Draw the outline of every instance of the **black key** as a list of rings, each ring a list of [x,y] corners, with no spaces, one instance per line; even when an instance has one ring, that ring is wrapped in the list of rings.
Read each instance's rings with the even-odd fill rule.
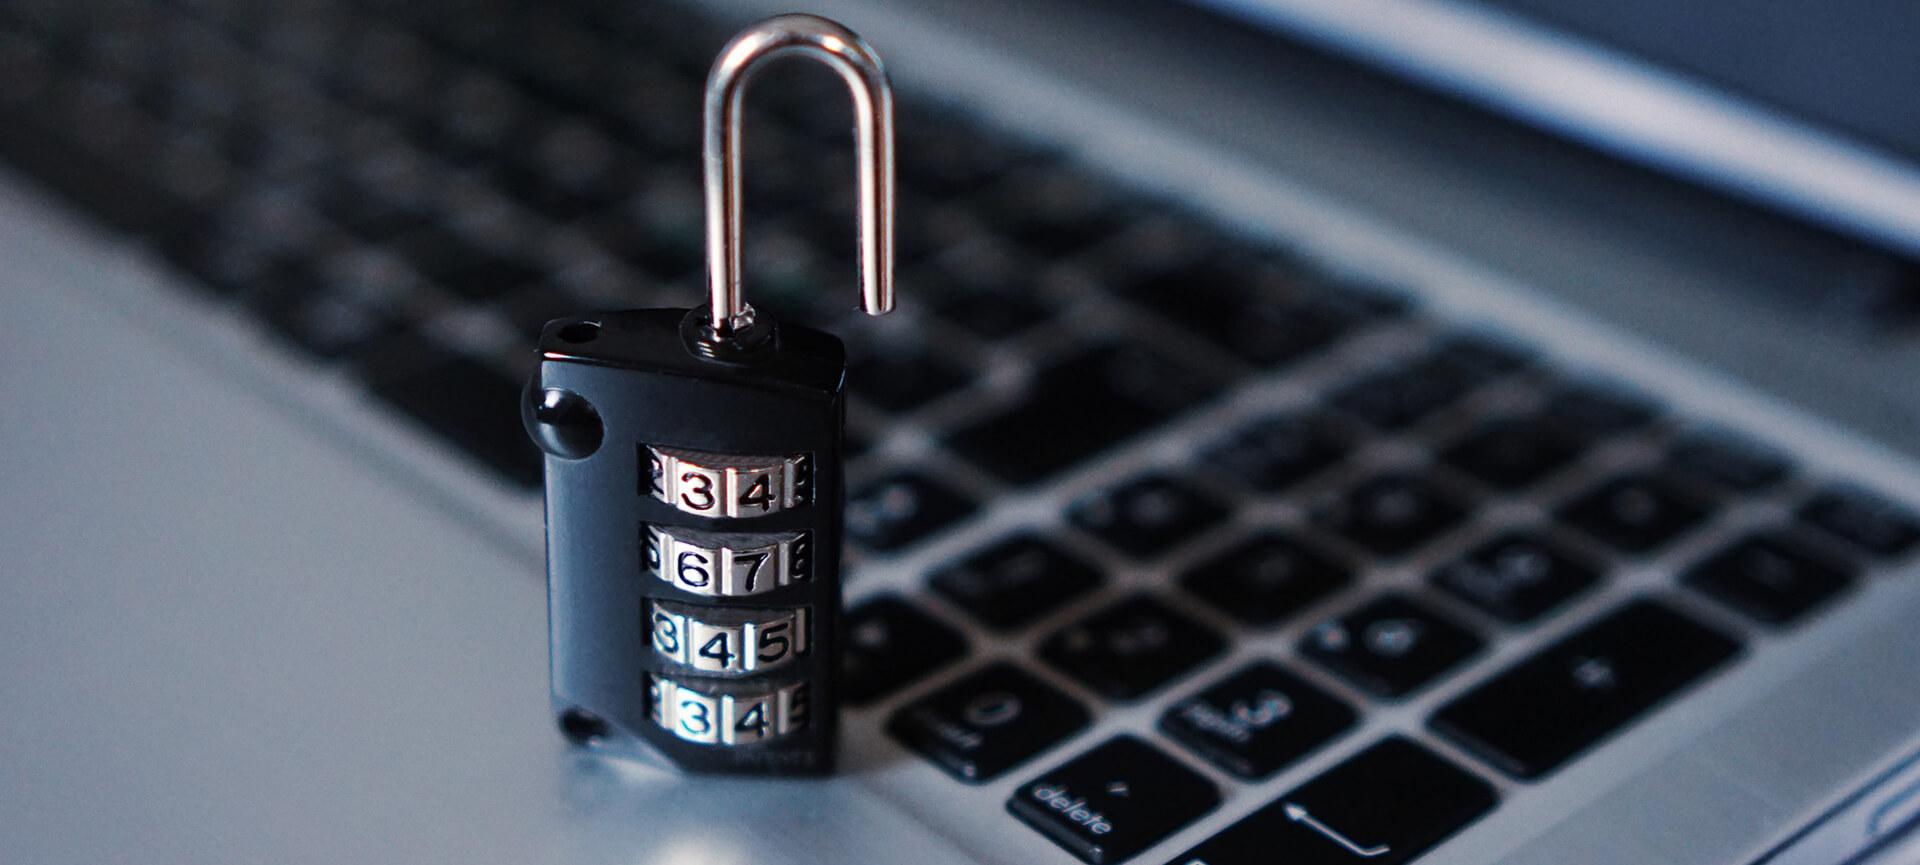
[[[1155,313],[1156,317],[1177,323],[1244,360],[1260,366],[1273,366],[1303,358],[1348,334],[1366,314],[1352,304],[1340,304],[1307,286],[1305,275],[1270,256],[1201,255],[1180,266],[1155,273],[1124,288],[1125,296]]]
[[[1771,624],[1789,624],[1846,589],[1854,579],[1854,566],[1830,559],[1784,531],[1773,530],[1749,535],[1692,568],[1684,577],[1684,583],[1749,616]]]
[[[896,711],[886,725],[891,735],[962,781],[980,783],[991,779],[1088,726],[1089,714],[1078,702],[1011,664],[998,661],[967,675]]]
[[[1539,417],[1520,417],[1497,420],[1485,425],[1445,451],[1441,457],[1451,465],[1494,487],[1510,490],[1526,487],[1565,467],[1582,454],[1582,442],[1553,423]]]
[[[1737,492],[1754,492],[1767,488],[1785,477],[1792,470],[1786,457],[1752,441],[1725,434],[1704,432],[1687,435],[1674,444],[1665,461],[1665,470],[1701,483]]]
[[[1268,661],[1258,661],[1244,667],[1206,689],[1173,705],[1159,720],[1160,729],[1223,769],[1248,780],[1264,778],[1312,751],[1355,724],[1355,712],[1343,702]]]
[[[1599,569],[1540,531],[1516,531],[1491,539],[1459,558],[1435,570],[1428,578],[1433,585],[1494,617],[1516,625],[1532,622],[1598,583]]]
[[[539,486],[542,477],[543,457],[526,435],[520,421],[519,410],[522,386],[505,375],[470,358],[444,358],[419,370],[390,377],[376,375],[369,384],[373,393],[510,481],[527,489]],[[431,351],[420,344],[412,349],[422,355]]]
[[[1156,425],[1210,398],[1221,386],[1212,377],[1190,369],[1145,346],[1122,344],[1101,346],[1082,351],[1039,371],[1020,403],[956,433],[950,443],[960,453],[1011,484],[1032,484]]]
[[[1559,509],[1558,516],[1565,523],[1611,546],[1634,553],[1647,553],[1665,545],[1702,522],[1710,512],[1712,504],[1661,475],[1639,473],[1610,480],[1572,500]]]
[[[403,325],[399,320],[380,308],[339,294],[311,294],[277,293],[270,302],[263,303],[262,320],[315,356],[330,359],[350,355],[371,344],[399,333]]]
[[[887,411],[902,412],[914,409],[940,398],[972,381],[974,375],[961,364],[928,351],[922,346],[901,341],[888,340],[869,348],[850,364],[847,373],[847,387],[854,395]]]
[[[842,659],[842,694],[849,703],[864,706],[960,659],[967,651],[965,639],[956,631],[894,596],[882,595],[864,601],[844,612],[845,644]]]
[[[1373,745],[1167,863],[1175,865],[1398,865],[1421,855],[1495,807],[1498,796],[1489,784],[1411,742],[1396,735]]]
[[[1279,492],[1338,463],[1353,451],[1359,438],[1321,415],[1278,415],[1259,419],[1242,427],[1223,440],[1201,451],[1200,463],[1247,488],[1264,493]]]
[[[866,549],[881,552],[894,551],[913,544],[972,514],[978,505],[970,497],[916,471],[902,470],[863,485],[849,494],[846,505],[845,527],[848,538]]]
[[[1410,426],[1453,404],[1491,377],[1485,370],[1457,361],[1442,351],[1368,375],[1335,391],[1330,398],[1334,406],[1378,428],[1395,431]]]
[[[423,225],[433,216],[432,210],[420,202],[383,194],[380,190],[367,188],[361,181],[345,178],[335,178],[319,191],[317,196],[319,208],[343,227],[360,237],[372,240],[383,240]]]
[[[1225,641],[1205,626],[1171,610],[1150,595],[1140,594],[1125,598],[1049,636],[1038,649],[1040,657],[1109,699],[1125,701],[1143,696],[1225,650]]]
[[[877,443],[873,435],[867,432],[850,427],[846,432],[843,444],[843,452],[846,459],[851,460],[859,459],[872,451]]]
[[[1339,533],[1372,552],[1383,555],[1398,555],[1412,551],[1459,523],[1467,515],[1467,505],[1461,498],[1427,479],[1404,473],[1394,472],[1375,477],[1345,492],[1322,501],[1312,514],[1316,524]]]
[[[1098,586],[1103,578],[1097,567],[1030,533],[1024,533],[1001,540],[934,574],[929,581],[934,590],[994,629],[1007,630],[1029,623]]]
[[[951,110],[916,106],[912,111],[903,113],[897,131],[899,138],[899,166],[902,182],[925,192],[947,197],[973,190],[1000,176],[1009,168],[1034,156],[1030,148],[997,136]],[[835,129],[833,134],[844,135],[844,129]]]
[[[1801,520],[1873,556],[1887,558],[1903,555],[1920,542],[1920,518],[1905,508],[1869,492],[1846,486],[1839,486],[1822,491],[1804,504],[1798,512]]]
[[[1436,354],[1445,358],[1451,363],[1470,370],[1474,375],[1488,379],[1526,369],[1533,363],[1534,352],[1495,337],[1470,334],[1461,334],[1442,340],[1435,350]]]
[[[1008,175],[977,203],[984,207],[983,221],[1014,242],[1043,259],[1056,260],[1113,235],[1125,225],[1126,205],[1116,195],[1113,186],[1071,169],[1051,166],[1023,169]]]
[[[1430,720],[1433,727],[1509,774],[1529,779],[1542,777],[1611,735],[1732,658],[1741,649],[1737,642],[1655,602],[1643,599],[1629,602],[1449,703]]]
[[[1483,644],[1472,632],[1404,596],[1392,594],[1377,599],[1352,612],[1317,625],[1302,639],[1299,652],[1361,689],[1382,697],[1399,697],[1425,686],[1479,652]]]
[[[1591,437],[1600,437],[1628,432],[1651,423],[1661,412],[1660,406],[1649,398],[1616,385],[1593,383],[1582,383],[1564,387],[1549,398],[1544,409],[1546,415],[1572,432]]]
[[[265,275],[256,288],[245,295],[244,302],[266,324],[313,355],[330,359],[349,355],[398,332],[403,324],[391,309],[321,281],[311,261],[286,262]]]
[[[1276,624],[1352,582],[1351,570],[1332,557],[1285,535],[1263,532],[1189,569],[1180,578],[1180,585],[1224,613],[1252,626]]]
[[[676,280],[700,265],[702,258],[702,238],[696,226],[668,226],[651,217],[635,202],[614,206],[588,221],[585,228],[598,243],[609,252],[633,264],[645,274],[663,280]]]
[[[1122,862],[1184,827],[1216,807],[1220,801],[1217,789],[1209,781],[1136,737],[1122,734],[1018,787],[1006,803],[1009,812],[1085,862],[1100,864]]]
[[[1068,518],[1072,524],[1101,538],[1109,544],[1138,558],[1147,558],[1163,554],[1196,535],[1222,523],[1229,514],[1226,507],[1192,485],[1168,476],[1156,474],[1138,478],[1082,498],[1068,508]]]
[[[637,182],[633,168],[638,155],[621,149],[584,123],[566,122],[551,128],[536,140],[533,152],[510,154],[508,163],[495,172],[496,185],[514,199],[556,221],[568,221],[627,198],[636,191]]]
[[[497,249],[445,227],[433,226],[407,236],[396,249],[418,273],[462,297],[472,300],[486,300],[516,289],[546,282],[548,274],[547,268],[527,258]]]
[[[964,267],[935,265],[922,268],[902,277],[903,291],[912,291],[945,320],[953,323],[985,340],[996,341],[1011,338],[1050,321],[1056,313],[1054,307],[1040,296],[1032,270],[1007,256],[963,256]]]
[[[1054,313],[1052,308],[1026,295],[997,290],[960,289],[935,301],[935,307],[940,316],[984,339],[999,340],[1010,338],[1049,321]]]

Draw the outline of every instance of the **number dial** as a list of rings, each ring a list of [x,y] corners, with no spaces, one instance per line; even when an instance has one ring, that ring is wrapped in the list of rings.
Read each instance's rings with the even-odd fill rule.
[[[701,595],[720,597],[743,597],[758,594],[807,579],[811,571],[811,539],[807,531],[763,534],[709,532],[648,524],[642,530],[642,565],[649,573],[684,590]]]
[[[717,454],[681,449],[650,446],[644,448],[649,462],[650,492],[654,497],[686,513],[705,517],[754,518],[798,507],[809,501],[811,489],[811,461],[805,454],[776,457]]]
[[[692,606],[654,600],[648,614],[654,651],[676,664],[687,666],[704,674],[745,674],[776,669],[807,653],[809,636],[808,608],[776,609],[732,609]]]
[[[649,676],[650,716],[657,725],[683,740],[699,744],[744,745],[807,729],[809,721],[809,682],[793,682],[770,688],[763,686],[750,690],[739,687],[696,687],[668,677]]]

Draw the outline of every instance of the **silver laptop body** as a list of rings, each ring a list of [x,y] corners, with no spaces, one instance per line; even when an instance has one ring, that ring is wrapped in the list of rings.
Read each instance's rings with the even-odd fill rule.
[[[1808,504],[1830,489],[1869,490],[1892,507],[1920,509],[1920,452],[1910,434],[1912,350],[1856,337],[1856,322],[1743,288],[1849,260],[1870,271],[1881,261],[1740,213],[1694,226],[1711,243],[1654,229],[1719,207],[1655,182],[1621,185],[1621,213],[1598,213],[1501,167],[1474,170],[1467,153],[1533,153],[1526,134],[1442,130],[1428,143],[1399,135],[1387,82],[1344,87],[1340,65],[1188,9],[1130,4],[1108,11],[1045,3],[983,9],[826,0],[808,8],[845,21],[883,51],[903,92],[934,93],[992,128],[1059,152],[1078,172],[1177,204],[1202,224],[1270,242],[1339,284],[1389,287],[1411,307],[1284,366],[1237,375],[1212,399],[1032,485],[1007,485],[948,448],[952,429],[1005,405],[1070,341],[1137,341],[1200,366],[1216,362],[1201,338],[1147,311],[1080,297],[1101,272],[1032,256],[1038,294],[1072,311],[975,359],[981,378],[929,405],[894,413],[855,400],[854,430],[874,442],[850,467],[855,487],[913,468],[977,500],[970,514],[889,551],[861,547],[847,581],[849,607],[891,596],[964,638],[965,652],[847,711],[842,774],[824,782],[683,778],[583,757],[556,732],[548,701],[540,493],[469,457],[373,395],[356,373],[289,347],[253,315],[16,169],[0,177],[1,491],[9,507],[0,535],[0,862],[1068,863],[1076,859],[1006,808],[1035,778],[1122,733],[1140,738],[1216,789],[1218,806],[1164,833],[1127,861],[1197,863],[1204,843],[1388,737],[1401,736],[1490,787],[1498,803],[1418,855],[1425,864],[1920,862],[1907,834],[1920,801],[1920,563],[1862,553],[1806,522]],[[1663,408],[1653,429],[1608,439],[1538,486],[1486,493],[1460,525],[1403,557],[1355,557],[1355,578],[1281,622],[1255,628],[1175,582],[1251,530],[1322,531],[1320,505],[1371,473],[1426,465],[1481,418],[1575,381],[1608,382]],[[1526,351],[1533,372],[1485,385],[1434,421],[1380,434],[1302,490],[1265,497],[1208,479],[1233,514],[1155,559],[1135,559],[1072,527],[1074,505],[1145,472],[1184,472],[1220,438],[1262,417],[1330,403],[1346,382],[1412,359],[1456,333]],[[1730,495],[1678,539],[1647,554],[1608,556],[1604,576],[1535,624],[1511,626],[1434,587],[1431,574],[1493,532],[1554,522],[1582,492],[1618,473],[1671,464],[1674,443],[1696,430],[1729,431],[1791,462],[1787,478],[1759,492]],[[1737,655],[1537,778],[1522,778],[1433,723],[1448,706],[1634,598],[1649,598],[1738,642]],[[888,730],[901,712],[994,661],[1009,662],[1087,709],[1088,723],[984,781],[961,781]],[[1249,662],[1276,662],[1356,710],[1352,726],[1263,778],[1243,779],[1164,732],[1169,709]],[[1481,638],[1472,656],[1402,696],[1378,697],[1306,652],[1317,626],[1385,593],[1412,594]],[[1221,637],[1225,648],[1139,696],[1117,699],[1044,655],[1053,635],[1140,591]],[[931,574],[1020,529],[1065,534],[1104,574],[1099,585],[1013,630],[994,629],[928,583]],[[1789,524],[1853,570],[1845,589],[1773,624],[1682,577],[1746,533]],[[494,311],[442,312],[422,332],[509,369],[518,342]],[[907,279],[896,329],[957,353],[970,345],[922,309]],[[690,282],[645,295],[647,303],[694,304]],[[756,0],[713,12],[723,22],[777,10]],[[1543,175],[1589,158],[1556,151],[1540,157]],[[1756,277],[1751,245],[1790,262]],[[1665,213],[1635,227],[1634,205]],[[1128,230],[1153,238],[1155,212]]]

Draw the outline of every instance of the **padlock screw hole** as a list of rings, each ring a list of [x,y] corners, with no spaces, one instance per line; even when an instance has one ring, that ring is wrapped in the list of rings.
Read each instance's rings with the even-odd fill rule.
[[[557,332],[558,339],[568,343],[577,344],[591,342],[598,337],[600,330],[600,323],[592,321],[578,321],[562,326]]]
[[[576,708],[569,708],[560,714],[559,723],[562,733],[572,742],[579,745],[587,745],[605,736],[609,731],[609,726],[605,720],[584,710]]]

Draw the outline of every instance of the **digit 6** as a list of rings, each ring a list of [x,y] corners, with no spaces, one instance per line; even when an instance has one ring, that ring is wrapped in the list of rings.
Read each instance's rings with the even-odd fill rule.
[[[680,552],[677,558],[677,576],[681,583],[694,588],[706,588],[711,581],[711,574],[706,567],[712,562],[704,553],[689,550]]]

